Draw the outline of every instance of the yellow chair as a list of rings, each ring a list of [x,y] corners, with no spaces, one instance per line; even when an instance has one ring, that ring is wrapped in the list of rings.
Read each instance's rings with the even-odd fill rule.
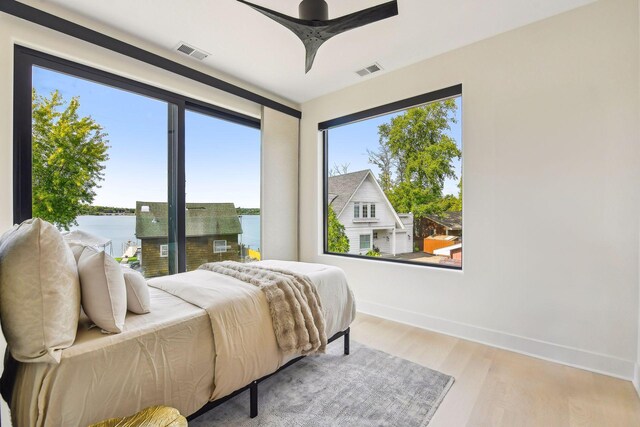
[[[138,427],[142,426],[147,427],[187,427],[188,423],[185,417],[181,415],[177,409],[165,406],[154,406],[145,409],[131,416],[120,418],[115,418],[107,420],[94,424],[88,427]]]

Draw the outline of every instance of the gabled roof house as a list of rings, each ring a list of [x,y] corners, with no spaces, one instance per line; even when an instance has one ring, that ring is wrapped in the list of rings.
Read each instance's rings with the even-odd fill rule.
[[[335,212],[338,219],[345,227],[345,231],[350,243],[349,254],[365,254],[371,250],[376,250],[383,254],[396,255],[413,251],[413,216],[409,214],[398,214],[391,204],[370,169],[328,177],[328,204]]]

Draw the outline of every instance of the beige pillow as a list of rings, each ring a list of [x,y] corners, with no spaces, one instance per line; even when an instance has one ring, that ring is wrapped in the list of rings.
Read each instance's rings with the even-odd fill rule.
[[[75,241],[67,241],[67,243],[71,250],[74,256],[76,263],[77,264],[82,253],[85,247],[85,245],[79,242]]]
[[[115,259],[109,255],[92,247],[85,247],[78,261],[78,269],[82,294],[82,306],[89,319],[104,331],[115,333],[122,332],[126,314],[127,304],[126,289],[122,269]]]
[[[132,312],[138,314],[150,313],[150,296],[147,283],[143,275],[137,271],[127,267],[122,269],[126,287],[127,309]]]
[[[24,222],[3,235],[0,239],[0,316],[3,330],[11,353],[16,360],[23,362],[38,362],[59,363],[61,350],[71,346],[75,340],[80,310],[80,288],[76,264],[72,252],[57,229],[51,224],[40,219],[32,219]]]

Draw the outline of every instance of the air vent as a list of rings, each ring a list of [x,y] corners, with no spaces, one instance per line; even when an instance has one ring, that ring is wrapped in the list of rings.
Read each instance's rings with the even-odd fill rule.
[[[368,67],[366,67],[366,70],[370,72],[370,73],[374,73],[381,70],[381,68],[376,64],[375,64]]]
[[[357,71],[355,72],[361,77],[362,77],[378,72],[382,70],[382,68],[379,64],[375,63],[371,65]]]
[[[187,55],[190,55],[196,50],[185,44],[180,44],[178,48],[177,49],[178,51],[183,53]]]
[[[202,60],[211,55],[200,49],[194,47],[183,42],[181,42],[176,48],[177,51],[194,58],[200,60]]]

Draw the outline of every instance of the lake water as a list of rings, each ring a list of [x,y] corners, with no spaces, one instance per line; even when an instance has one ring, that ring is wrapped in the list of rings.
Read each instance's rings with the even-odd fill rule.
[[[102,237],[107,238],[112,240],[112,254],[115,258],[121,256],[125,246],[128,241],[136,241],[135,232],[135,228],[136,220],[135,216],[77,216],[78,226],[71,227],[72,230],[77,229]],[[239,242],[255,250],[260,250],[260,215],[241,215],[239,217],[242,226],[243,234],[239,236]]]

